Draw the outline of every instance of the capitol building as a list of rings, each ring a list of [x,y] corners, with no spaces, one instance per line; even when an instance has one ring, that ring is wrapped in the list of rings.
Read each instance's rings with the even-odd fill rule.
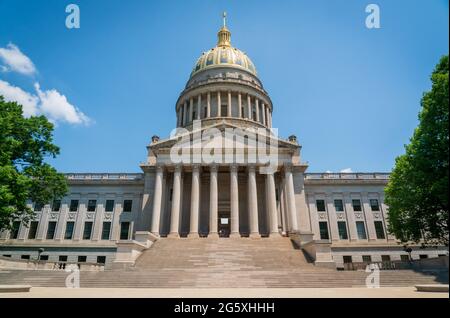
[[[308,173],[308,167],[302,156],[299,141],[295,135],[279,137],[271,122],[279,105],[274,105],[257,72],[255,65],[247,54],[232,46],[231,33],[225,24],[219,29],[217,45],[199,56],[183,90],[175,102],[174,119],[175,129],[165,137],[153,136],[147,148],[148,156],[140,166],[142,173],[67,173],[69,193],[63,198],[42,206],[29,202],[36,215],[29,224],[15,223],[14,229],[0,234],[0,256],[18,260],[31,260],[39,258],[43,261],[105,264],[105,268],[124,268],[132,265],[145,253],[164,241],[195,240],[233,240],[244,243],[250,241],[263,247],[272,239],[293,241],[308,257],[315,266],[338,268],[350,263],[408,260],[409,255],[393,236],[388,233],[388,208],[384,201],[384,190],[389,178],[389,173],[366,172],[360,173]],[[446,248],[423,248],[412,246],[412,259],[436,257],[447,253]]]

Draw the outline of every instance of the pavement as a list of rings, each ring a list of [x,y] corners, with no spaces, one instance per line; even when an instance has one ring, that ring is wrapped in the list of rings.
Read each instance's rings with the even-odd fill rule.
[[[370,288],[195,288],[147,288],[65,288],[43,287],[32,287],[30,292],[0,293],[0,298],[449,298],[449,293],[441,292],[418,292],[415,287],[392,287]]]

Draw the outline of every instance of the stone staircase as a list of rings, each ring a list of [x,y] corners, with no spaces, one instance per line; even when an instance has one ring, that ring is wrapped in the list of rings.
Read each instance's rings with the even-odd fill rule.
[[[260,287],[283,288],[296,288],[316,287],[321,288],[365,286],[366,273],[362,271],[339,271],[316,267],[307,260],[300,249],[296,248],[287,237],[253,239],[248,238],[232,239],[216,239],[212,238],[192,239],[174,239],[166,238],[158,241],[139,258],[134,267],[124,270],[109,270],[102,272],[80,272],[80,287],[148,288],[254,288]],[[68,273],[61,271],[0,271],[0,284],[29,284],[33,286],[46,286],[63,287]],[[416,284],[429,284],[448,281],[448,272],[415,272],[411,270],[398,270],[396,271],[381,271],[380,280],[382,286],[412,286]]]

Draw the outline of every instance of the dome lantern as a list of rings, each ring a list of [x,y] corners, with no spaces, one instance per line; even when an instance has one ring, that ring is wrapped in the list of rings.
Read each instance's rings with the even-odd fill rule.
[[[223,27],[219,30],[218,35],[218,41],[217,46],[231,46],[231,32],[227,29],[226,24],[226,12],[224,12],[223,15]]]

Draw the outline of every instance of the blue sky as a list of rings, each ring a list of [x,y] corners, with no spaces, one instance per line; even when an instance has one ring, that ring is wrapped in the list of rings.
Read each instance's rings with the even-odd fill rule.
[[[61,148],[61,155],[51,163],[64,172],[140,172],[138,164],[146,159],[146,146],[153,135],[167,136],[175,124],[175,103],[198,56],[215,45],[217,32],[222,23],[221,12],[228,11],[228,25],[232,33],[232,44],[247,53],[255,64],[259,75],[274,104],[273,124],[284,138],[294,133],[302,145],[302,159],[310,164],[308,172],[335,171],[350,168],[354,171],[390,171],[397,155],[401,154],[416,125],[422,92],[430,88],[429,75],[441,56],[448,53],[448,1],[345,1],[191,0],[187,1],[51,0],[0,0],[0,48],[5,52],[17,49],[32,62],[34,70],[15,70],[0,59],[0,80],[4,88],[17,88],[31,96],[29,102],[34,103],[54,116],[56,122],[55,141]],[[65,7],[70,3],[78,4],[81,11],[81,28],[69,30],[65,26]],[[381,11],[381,29],[367,29],[365,7],[370,3],[378,4]],[[71,114],[61,113],[61,108]]]

